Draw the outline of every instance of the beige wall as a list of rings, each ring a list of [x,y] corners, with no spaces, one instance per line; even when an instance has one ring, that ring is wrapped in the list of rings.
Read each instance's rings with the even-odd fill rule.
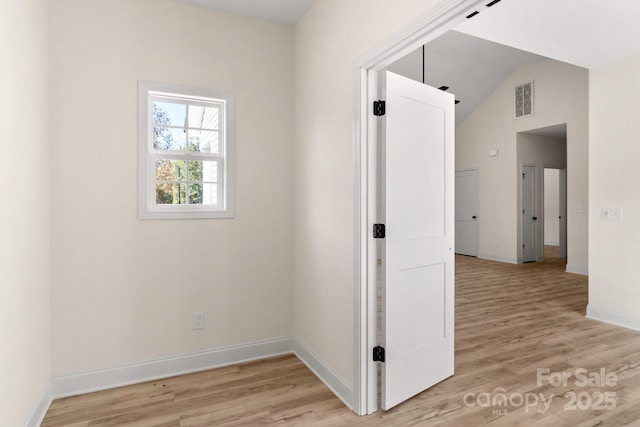
[[[0,210],[0,342],[0,376],[2,383],[0,390],[0,426],[20,426],[24,424],[50,377],[50,262],[48,92],[47,16],[48,0],[9,0],[0,2],[0,118],[3,183],[0,187],[2,206]]]
[[[520,167],[517,160],[516,133],[563,123],[567,124],[568,224],[568,268],[587,272],[588,220],[587,216],[588,200],[587,170],[588,166],[588,70],[555,61],[546,60],[523,67],[515,72],[473,113],[456,128],[456,168],[479,168],[479,256],[513,262],[517,262],[519,231],[518,178]],[[514,86],[535,79],[535,115],[514,120],[513,95]],[[488,157],[488,149],[499,148],[499,157]],[[583,213],[576,212],[576,206],[582,206]]]
[[[295,131],[295,337],[350,384],[353,378],[353,293],[354,251],[353,188],[353,62],[355,58],[405,24],[418,17],[439,1],[433,0],[395,0],[392,6],[384,0],[316,0],[313,7],[297,26],[295,32],[295,92],[296,96]]]
[[[637,256],[638,238],[640,234],[640,169],[638,165],[640,154],[638,119],[640,115],[640,54],[590,71],[590,156],[589,173],[590,200],[589,261],[590,272],[589,285],[589,309],[595,308],[606,311],[610,320],[612,315],[620,314],[631,317],[626,323],[635,323],[635,327],[640,327],[640,287],[638,283]],[[622,221],[602,221],[601,208],[622,208]]]
[[[293,335],[293,187],[292,182],[293,102],[293,28],[190,6],[167,0],[57,0],[51,3],[51,71],[53,279],[52,323],[53,375],[59,375]],[[235,94],[235,218],[223,220],[163,220],[143,221],[137,220],[137,83],[138,79],[230,91]],[[191,312],[204,311],[205,330],[191,331]]]
[[[544,201],[545,197],[544,188],[544,166],[555,166],[563,168],[566,167],[566,140],[563,138],[557,138],[534,134],[522,133],[518,133],[516,137],[517,141],[517,164],[519,165],[516,180],[518,180],[517,191],[518,212],[522,212],[522,195],[521,174],[523,165],[536,166],[537,189],[536,214],[539,219],[537,222],[537,240],[540,244],[537,247],[536,259],[540,260],[544,258],[544,228],[545,214],[544,209],[545,205]],[[520,231],[522,227],[522,215],[518,215],[518,259],[522,259],[522,234]]]

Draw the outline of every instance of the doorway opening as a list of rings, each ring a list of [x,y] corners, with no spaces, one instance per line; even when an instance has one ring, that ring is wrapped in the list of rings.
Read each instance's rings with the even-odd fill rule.
[[[545,246],[556,246],[559,254],[566,258],[567,248],[566,228],[567,223],[566,206],[567,125],[567,123],[528,130],[517,134],[517,159],[521,171],[517,178],[520,183],[518,214],[520,232],[518,262],[533,262],[545,260]],[[547,237],[548,234],[556,237]]]
[[[406,27],[354,60],[354,194],[355,198],[354,211],[355,222],[354,235],[355,262],[354,267],[354,362],[353,411],[361,415],[370,414],[378,410],[377,362],[372,361],[372,351],[377,345],[377,306],[378,244],[372,233],[373,224],[378,223],[378,139],[378,122],[373,114],[373,103],[382,97],[378,85],[379,73],[391,64],[461,23],[477,8],[481,8],[486,1],[470,0],[450,0],[433,8],[412,25]]]
[[[545,259],[550,258],[557,258],[564,261],[566,266],[567,250],[567,217],[566,210],[567,206],[566,185],[566,168],[546,167],[544,169],[543,197],[544,203],[544,241],[545,251],[544,255]]]
[[[356,170],[355,184],[356,198],[355,214],[357,219],[356,244],[357,255],[355,296],[354,367],[354,410],[360,414],[374,413],[378,408],[377,399],[378,395],[377,378],[378,364],[371,361],[371,351],[377,344],[377,295],[378,259],[377,244],[371,232],[371,227],[378,222],[378,178],[377,169],[379,160],[377,149],[378,130],[376,122],[372,117],[372,103],[384,96],[378,89],[379,73],[401,58],[419,49],[465,20],[466,13],[486,2],[450,1],[427,15],[422,22],[407,28],[371,51],[356,59],[354,72],[356,132],[355,138]],[[515,125],[506,148],[484,144],[478,149],[485,153],[474,167],[478,167],[485,182],[494,186],[491,196],[501,194],[500,187],[507,181],[514,187],[513,175],[516,170],[520,173],[522,163],[519,159],[515,162],[517,147],[514,135],[521,135]],[[518,222],[512,217],[507,221],[497,221],[502,225],[508,224],[513,237],[509,244],[499,241],[487,247],[484,254],[479,249],[479,257],[515,263],[523,256],[520,250],[519,256],[513,253],[513,242],[517,235],[520,245],[522,237],[515,226]],[[516,185],[518,202],[507,204],[498,202],[488,203],[492,209],[501,209],[510,216],[521,201],[521,187]],[[506,176],[492,173],[499,168],[492,167],[490,162],[500,162],[509,161]],[[490,210],[483,212],[481,208],[477,218],[489,218]],[[536,179],[543,179],[543,170],[537,170]],[[512,201],[516,190],[509,187],[509,193]],[[475,64],[492,62],[484,58],[479,63],[476,59]],[[494,140],[487,144],[498,144],[502,142]],[[460,155],[456,151],[456,165]],[[462,105],[469,101],[459,99]],[[480,246],[483,233],[479,233]],[[474,69],[470,66],[459,69]],[[491,239],[491,230],[486,235]],[[544,250],[542,243],[539,250]]]
[[[522,165],[521,195],[521,203],[522,207],[521,228],[522,252],[521,258],[523,263],[538,261],[538,253],[540,246],[538,235],[538,200],[537,169],[535,165]]]
[[[455,179],[455,254],[478,257],[478,224],[479,220],[478,215],[479,206],[478,193],[478,169],[456,170]]]

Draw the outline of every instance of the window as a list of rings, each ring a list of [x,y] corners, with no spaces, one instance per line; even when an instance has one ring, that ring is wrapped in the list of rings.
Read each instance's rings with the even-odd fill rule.
[[[520,85],[515,87],[515,117],[519,118],[533,115],[533,97],[533,81]]]
[[[139,204],[138,215],[140,219],[187,218],[233,218],[233,95],[227,92],[191,88],[139,81]]]

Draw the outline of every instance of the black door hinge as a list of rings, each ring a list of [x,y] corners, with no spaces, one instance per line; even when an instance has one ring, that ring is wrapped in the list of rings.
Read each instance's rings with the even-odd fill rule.
[[[373,112],[374,116],[384,116],[386,111],[385,101],[381,100],[377,100],[379,101],[374,101],[373,106]]]
[[[385,362],[385,350],[382,346],[377,346],[373,348],[373,361],[376,362]]]
[[[373,227],[373,238],[376,239],[384,239],[385,237],[385,225],[383,224],[374,224]]]

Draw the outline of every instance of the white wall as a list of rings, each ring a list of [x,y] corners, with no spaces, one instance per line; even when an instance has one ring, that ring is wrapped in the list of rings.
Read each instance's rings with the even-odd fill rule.
[[[479,254],[483,257],[512,262],[516,262],[518,255],[518,211],[519,166],[517,160],[516,133],[567,122],[568,224],[568,268],[586,272],[587,268],[588,223],[587,219],[588,197],[587,173],[588,165],[588,72],[584,69],[555,61],[545,60],[522,68],[513,73],[489,98],[456,129],[456,168],[479,168]],[[535,115],[514,120],[513,94],[514,86],[535,79]],[[499,148],[499,157],[488,157],[488,149]],[[582,206],[583,214],[576,211],[578,206]]]
[[[544,244],[549,245],[558,246],[560,238],[559,218],[560,214],[560,206],[559,201],[560,193],[559,189],[560,181],[560,169],[544,169]]]
[[[292,182],[293,102],[293,28],[163,0],[57,0],[51,3],[51,87],[53,274],[52,331],[54,376],[293,335],[293,186]],[[230,91],[235,94],[236,216],[227,220],[166,220],[144,221],[137,220],[137,83],[139,79]],[[191,312],[205,312],[205,330],[191,331]]]
[[[589,301],[588,314],[595,315],[602,320],[614,321],[640,329],[640,290],[637,265],[640,230],[640,169],[638,165],[640,154],[638,119],[640,115],[640,54],[590,71],[590,108],[589,197],[590,201],[589,258]],[[622,208],[622,221],[605,221],[601,219],[601,208]]]
[[[556,166],[562,168],[566,168],[566,140],[563,138],[556,138],[542,135],[525,133],[517,133],[517,164],[519,165],[518,180],[519,184],[517,189],[518,212],[522,212],[522,195],[521,174],[523,165],[535,166],[537,180],[536,185],[537,191],[536,214],[539,219],[537,222],[537,249],[536,258],[541,261],[544,257],[544,239],[546,214],[544,209],[545,205],[544,178],[544,166]],[[522,260],[522,234],[520,230],[522,229],[522,215],[518,216],[518,259]],[[556,205],[558,200],[556,197]]]
[[[439,1],[433,0],[397,0],[392,3],[381,0],[317,0],[312,8],[295,28],[295,92],[296,96],[295,137],[295,337],[348,383],[353,384],[353,272],[354,266],[353,239],[354,233],[353,206],[354,202],[353,183],[353,62],[356,57],[410,21],[417,18]]]
[[[1,204],[0,215],[0,375],[2,382],[0,389],[0,426],[21,426],[25,423],[50,378],[50,288],[49,153],[47,21],[48,0],[10,0],[0,2],[0,121],[3,183],[0,187]]]

